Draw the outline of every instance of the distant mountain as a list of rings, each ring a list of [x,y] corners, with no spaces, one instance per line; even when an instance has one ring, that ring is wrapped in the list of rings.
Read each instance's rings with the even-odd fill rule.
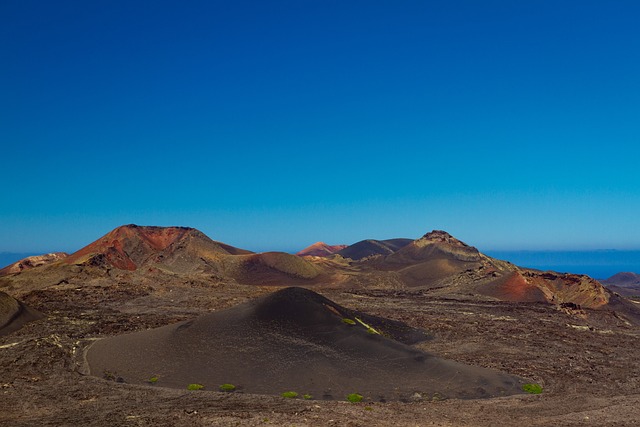
[[[426,289],[445,294],[478,294],[506,301],[523,302],[547,302],[560,305],[565,304],[569,307],[600,308],[606,307],[612,297],[600,283],[588,276],[547,272],[524,268],[486,256],[473,247],[440,230],[435,230],[382,257],[375,257],[361,261],[364,267],[375,272],[369,273],[369,277],[386,286]]]
[[[65,264],[104,266],[125,270],[135,270],[140,267],[150,264],[162,264],[175,267],[182,271],[187,264],[194,261],[217,261],[220,255],[231,255],[248,254],[252,252],[214,241],[198,230],[186,227],[171,227],[139,226],[131,224],[119,227],[92,243],[64,259]]]
[[[313,256],[324,257],[332,255],[343,249],[347,247],[347,245],[328,245],[323,242],[317,242],[296,253],[297,256]]]
[[[632,272],[622,272],[614,275],[607,279],[602,281],[603,284],[613,291],[621,295],[629,297],[632,296],[640,296],[640,275]]]
[[[338,251],[339,257],[303,257],[280,252],[254,253],[215,241],[193,228],[126,225],[117,228],[84,248],[56,262],[0,276],[0,288],[21,299],[30,292],[57,285],[74,286],[89,283],[144,284],[192,284],[196,286],[209,286],[213,283],[264,286],[324,286],[340,289],[369,288],[427,291],[433,295],[521,302],[546,302],[567,310],[598,309],[615,310],[640,324],[640,307],[620,297],[629,294],[614,288],[618,294],[609,291],[599,282],[588,276],[524,268],[488,256],[444,231],[434,230],[417,239],[363,240]],[[636,288],[624,288],[635,294]]]
[[[632,272],[622,272],[614,275],[607,279],[601,282],[608,285],[614,285],[622,287],[631,287],[640,286],[640,275]]]
[[[353,260],[360,260],[371,256],[380,255],[389,255],[413,241],[412,239],[400,238],[394,238],[396,239],[381,240],[367,239],[351,245],[337,252],[340,255],[345,258],[349,258]]]
[[[31,256],[22,259],[1,269],[0,270],[0,276],[10,274],[17,273],[37,267],[53,263],[65,258],[69,255],[64,252],[56,252],[41,255]]]
[[[22,270],[0,276],[0,289],[17,290],[20,295],[55,284],[96,280],[108,277],[120,282],[147,282],[150,277],[156,277],[154,281],[170,281],[202,283],[211,282],[228,282],[251,285],[284,285],[309,282],[320,274],[320,270],[303,258],[280,252],[255,253],[213,240],[197,229],[186,227],[172,227],[140,226],[131,224],[118,227],[90,244],[57,262],[35,270]]]

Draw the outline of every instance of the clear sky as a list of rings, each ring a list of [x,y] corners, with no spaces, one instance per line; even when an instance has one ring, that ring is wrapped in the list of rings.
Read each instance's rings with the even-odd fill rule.
[[[432,229],[442,229],[484,250],[640,248],[640,1],[573,1],[491,1],[330,1],[64,1],[2,0],[0,10],[0,252],[76,250],[121,224],[193,226],[220,241],[254,250],[295,250],[314,242],[351,243],[366,238],[418,237]]]

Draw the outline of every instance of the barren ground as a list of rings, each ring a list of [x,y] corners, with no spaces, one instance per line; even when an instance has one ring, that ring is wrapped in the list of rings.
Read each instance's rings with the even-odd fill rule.
[[[340,401],[296,400],[274,396],[182,390],[126,384],[82,374],[82,349],[94,339],[163,325],[234,305],[274,289],[220,284],[215,286],[165,285],[136,286],[121,284],[116,287],[84,286],[60,286],[20,296],[25,303],[48,314],[49,318],[28,324],[21,330],[0,338],[0,425],[16,426],[55,425],[101,425],[120,426],[175,425],[384,426],[426,426],[431,425],[454,426],[526,425],[531,426],[617,426],[640,425],[640,360],[638,349],[639,330],[608,313],[590,312],[584,319],[579,312],[568,313],[542,303],[514,303],[466,300],[431,296],[428,292],[366,291],[350,292],[318,289],[323,295],[346,307],[397,320],[428,330],[437,336],[435,340],[419,344],[419,348],[460,362],[492,368],[534,380],[544,387],[544,393],[483,400],[425,400],[410,402],[365,402],[354,404]]]

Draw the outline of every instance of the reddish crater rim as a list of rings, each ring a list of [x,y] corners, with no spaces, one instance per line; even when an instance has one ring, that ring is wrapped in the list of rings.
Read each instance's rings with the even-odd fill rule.
[[[81,249],[64,259],[64,262],[68,264],[74,264],[86,257],[98,254],[103,254],[112,265],[117,268],[129,270],[135,270],[137,267],[124,250],[125,242],[138,239],[140,240],[153,251],[162,251],[184,237],[187,234],[197,230],[187,227],[138,226],[134,224],[119,226],[99,239]]]

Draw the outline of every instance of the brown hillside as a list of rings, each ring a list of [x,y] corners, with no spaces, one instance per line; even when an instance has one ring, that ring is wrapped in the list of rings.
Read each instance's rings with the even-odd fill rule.
[[[226,257],[224,261],[224,266],[226,274],[234,278],[240,283],[254,285],[276,285],[309,284],[310,280],[315,278],[320,274],[320,270],[313,264],[301,257],[281,252],[264,252],[266,253],[244,255],[231,257]]]
[[[64,252],[57,252],[40,255],[32,256],[20,260],[1,269],[0,270],[0,276],[18,273],[37,267],[53,263],[65,258],[69,255]]]
[[[328,245],[323,242],[317,242],[296,253],[297,256],[313,256],[324,257],[332,255],[347,247],[347,245]]]
[[[413,241],[411,239],[397,238],[398,239],[379,240],[369,239],[361,241],[346,247],[337,253],[343,257],[355,260],[360,260],[369,257],[379,255],[389,255]]]
[[[126,225],[117,228],[96,241],[72,254],[63,261],[67,264],[94,265],[104,265],[123,270],[134,270],[146,264],[184,264],[184,254],[188,253],[192,259],[186,262],[194,262],[200,258],[214,260],[220,255],[228,255],[247,254],[251,252],[213,241],[196,229],[184,227],[163,227]]]
[[[39,312],[30,308],[4,292],[0,292],[0,336],[6,335],[22,327],[25,323],[42,318],[44,316]]]
[[[601,282],[610,290],[626,297],[636,297],[640,296],[640,275],[632,272],[620,272]]]

